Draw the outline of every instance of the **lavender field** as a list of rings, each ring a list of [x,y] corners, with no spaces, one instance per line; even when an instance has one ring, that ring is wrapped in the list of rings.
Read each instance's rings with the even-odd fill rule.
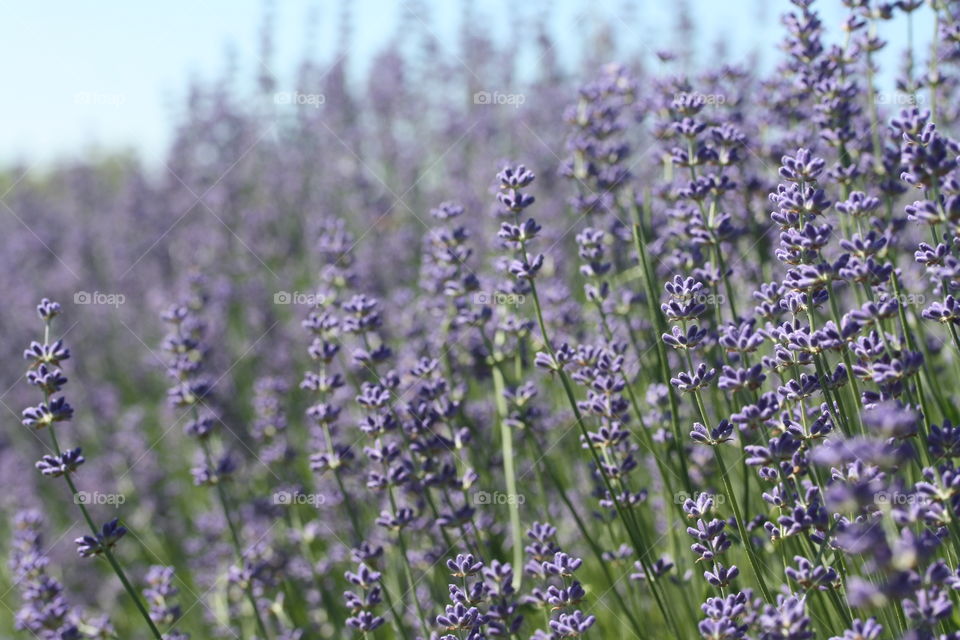
[[[358,75],[349,44],[352,30],[375,17],[341,8],[336,56],[304,59],[279,82],[270,20],[264,23],[257,73],[188,80],[159,159],[118,151],[35,165],[29,157],[0,168],[0,352],[0,554],[0,638],[163,640],[557,640],[561,639],[960,640],[960,2],[953,0],[775,0],[763,5],[778,17],[776,38],[730,52],[697,34],[713,19],[686,2],[669,3],[671,47],[645,46],[630,26],[644,21],[644,3],[581,43],[571,65],[566,35],[551,29],[550,6],[500,39],[465,0],[456,44],[431,37],[430,3],[409,1],[396,34]]]

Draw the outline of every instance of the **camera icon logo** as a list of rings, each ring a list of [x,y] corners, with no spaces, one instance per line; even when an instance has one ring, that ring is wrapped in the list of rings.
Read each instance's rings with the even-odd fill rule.
[[[492,97],[490,92],[486,91],[480,91],[475,93],[473,97],[474,101],[474,104],[481,105],[488,105],[492,103]]]

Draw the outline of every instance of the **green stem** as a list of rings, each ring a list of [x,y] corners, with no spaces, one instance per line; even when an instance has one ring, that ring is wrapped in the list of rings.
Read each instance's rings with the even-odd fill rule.
[[[506,418],[508,412],[504,395],[505,387],[503,375],[498,367],[493,367],[492,372],[494,387],[495,399],[500,426],[503,461],[508,500],[513,549],[513,556],[514,566],[518,569],[513,572],[513,578],[512,583],[515,590],[520,588],[523,573],[520,569],[523,565],[523,542],[517,496],[516,478],[513,449],[513,435]],[[491,357],[497,357],[492,352]]]
[[[717,462],[725,492],[733,510],[738,529],[750,563],[755,574],[759,588],[765,600],[770,603],[775,602],[764,580],[760,564],[747,533],[741,511],[719,448],[714,448],[715,458]]]
[[[564,489],[564,484],[552,466],[546,452],[537,440],[534,434],[527,430],[527,440],[532,443],[537,455],[536,467],[542,464],[553,485],[557,490],[561,500],[569,511],[580,533],[594,554],[606,579],[609,589],[614,595],[638,636],[642,638],[648,637],[632,612],[632,608],[628,607],[622,596],[616,588],[617,583],[610,572],[608,561],[604,559],[602,549],[592,536],[584,521]]]
[[[242,565],[244,561],[244,553],[242,544],[231,514],[231,510],[225,488],[218,478],[215,484],[218,499],[230,532],[231,540],[238,562]],[[261,616],[253,589],[252,582],[248,580],[244,590],[252,608],[256,624],[263,637],[267,639],[271,637]],[[200,440],[207,465],[212,469],[214,465],[209,444],[206,440]],[[197,419],[196,410],[194,406],[194,418]]]
[[[151,618],[137,592],[130,583],[121,567],[108,546],[103,545],[102,550],[105,557],[147,624],[156,640],[162,640],[162,635]],[[74,503],[78,505],[87,524],[94,538],[99,539],[100,531],[91,517],[83,501],[77,499],[78,492],[69,472],[63,475]],[[56,435],[55,427],[52,423],[49,427],[51,441],[54,452],[59,458],[62,454]],[[44,321],[44,345],[49,345],[51,322],[47,317]],[[50,393],[44,390],[43,395],[45,405],[49,406],[50,400]]]
[[[414,601],[417,611],[421,629],[425,636],[429,636],[429,629],[426,622],[426,617],[419,599],[416,593],[416,583],[413,578],[406,542],[401,528],[397,530],[398,541],[400,548],[405,578],[408,584],[408,592]],[[393,488],[389,487],[388,493],[393,513],[397,514],[397,504],[393,492]]]
[[[102,544],[102,550],[105,557],[150,629],[152,634],[156,640],[162,640],[162,635],[151,618],[140,597],[129,581],[119,563],[108,546]],[[83,501],[77,499],[78,491],[69,473],[63,475],[74,502],[78,505],[87,524],[94,538],[98,538],[100,532],[89,513]],[[54,427],[50,425],[50,430],[52,445],[57,456],[62,455],[55,433]]]
[[[673,627],[674,631],[678,632],[677,625],[669,613],[658,586],[646,555],[646,546],[637,528],[636,521],[626,512],[609,480],[603,470],[603,464],[590,438],[577,403],[571,382],[565,371],[561,368],[557,372],[566,396],[574,414],[578,428],[591,453],[598,474],[612,502],[630,537],[632,544],[649,579],[652,594],[666,622]],[[552,358],[556,361],[556,355],[547,331],[535,283],[531,279],[530,286],[536,314],[544,345]]]
[[[656,303],[658,299],[657,292],[654,282],[654,274],[647,255],[645,237],[639,210],[634,210],[637,220],[634,226],[634,241],[640,262],[644,273],[649,309],[654,321],[656,329],[655,341],[661,368],[661,383],[666,384],[671,408],[671,424],[681,469],[681,477],[685,479],[688,491],[692,493],[692,488],[685,449],[683,445],[684,439],[679,422],[679,404],[674,387],[669,382],[670,377],[668,360],[665,348],[660,336],[666,332],[665,322],[661,311]]]

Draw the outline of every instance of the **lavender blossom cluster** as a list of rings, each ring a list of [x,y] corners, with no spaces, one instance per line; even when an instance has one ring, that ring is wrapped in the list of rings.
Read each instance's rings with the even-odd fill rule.
[[[11,292],[1,310],[10,382],[0,401],[16,419],[0,438],[1,542],[10,562],[0,574],[0,636],[46,640],[236,638],[242,640],[538,640],[632,638],[728,640],[960,640],[960,82],[960,3],[947,0],[784,0],[779,60],[772,72],[721,61],[701,70],[684,51],[656,53],[657,69],[588,59],[590,82],[564,76],[548,32],[503,51],[465,15],[466,58],[417,69],[400,41],[377,61],[365,89],[351,88],[342,57],[329,71],[305,61],[297,91],[322,87],[322,110],[273,99],[250,106],[225,83],[195,87],[160,177],[125,161],[120,168],[80,162],[42,181],[20,176],[1,199],[19,221],[3,239]],[[525,46],[540,56],[540,77],[506,105],[481,92],[465,110],[449,100],[482,77],[512,87],[514,59]],[[893,90],[884,94],[880,31],[911,34]],[[272,73],[258,77],[258,97],[280,96]],[[933,37],[913,35],[922,16],[933,17]],[[694,16],[683,13],[677,39],[687,41]],[[826,25],[826,6],[842,9],[842,23]],[[262,54],[268,71],[272,42],[266,29]]]

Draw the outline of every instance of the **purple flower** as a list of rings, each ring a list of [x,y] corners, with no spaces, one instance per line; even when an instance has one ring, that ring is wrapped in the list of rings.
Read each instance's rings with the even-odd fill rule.
[[[119,519],[116,518],[102,525],[100,532],[96,536],[86,535],[76,539],[77,549],[81,557],[87,558],[102,554],[107,549],[111,549],[127,533],[127,529],[119,524]]]

